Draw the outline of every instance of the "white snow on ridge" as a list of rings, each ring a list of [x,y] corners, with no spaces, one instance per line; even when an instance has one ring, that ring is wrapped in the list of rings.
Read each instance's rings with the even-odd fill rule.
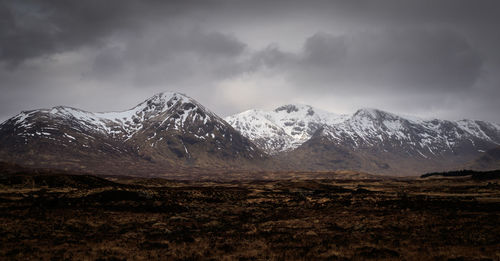
[[[478,150],[486,150],[492,144],[500,144],[500,125],[483,121],[469,120],[451,121],[434,119],[428,120],[412,117],[403,116],[371,108],[361,109],[350,115],[341,115],[321,110],[307,105],[290,104],[279,107],[272,111],[250,110],[225,118],[225,121],[267,153],[272,154],[295,149],[316,135],[328,138],[332,141],[342,145],[351,146],[355,149],[361,147],[384,146],[383,150],[393,147],[405,147],[404,151],[412,151],[425,157],[440,153],[445,150],[453,151],[462,144],[467,144]],[[152,126],[183,132],[187,131],[204,140],[214,134],[190,124],[196,122],[198,126],[215,121],[214,131],[219,131],[219,127],[227,123],[194,100],[182,94],[166,92],[157,94],[129,110],[118,112],[90,112],[69,107],[60,106],[52,108],[23,112],[8,120],[9,125],[29,136],[34,130],[33,125],[49,120],[55,125],[42,128],[52,127],[59,128],[59,123],[66,124],[75,132],[83,129],[102,133],[112,137],[126,140],[131,138],[139,131]]]
[[[307,105],[298,105],[290,104],[278,108],[272,111],[250,110],[231,116],[225,118],[225,120],[246,137],[260,145],[261,149],[271,154],[283,151],[292,150],[311,138],[314,133],[323,125],[329,125],[341,122],[348,116],[344,115],[339,115],[314,108]]]
[[[191,117],[193,121],[199,117],[205,123],[209,120],[214,119],[219,120],[220,118],[206,109],[200,104],[194,100],[182,94],[170,92],[163,92],[155,95],[129,110],[117,112],[90,112],[70,107],[63,106],[59,106],[48,109],[43,109],[26,112],[23,112],[13,118],[16,126],[29,128],[32,123],[29,118],[38,114],[55,119],[68,120],[74,120],[78,122],[78,126],[94,131],[127,139],[131,138],[136,132],[142,129],[145,121],[161,115],[177,105],[179,117],[172,119],[173,124],[172,129],[182,130],[189,115],[194,115]],[[196,114],[197,109],[203,110],[204,116]],[[171,115],[166,115],[162,123],[166,122]],[[184,109],[183,105],[188,103],[193,104]]]
[[[226,121],[248,138],[253,141],[262,149],[272,154],[293,149],[299,146],[311,138],[315,131],[322,129],[321,135],[325,135],[338,143],[347,142],[355,147],[364,146],[376,146],[388,141],[401,146],[405,145],[411,147],[417,154],[422,154],[421,150],[433,154],[444,149],[454,150],[458,143],[466,140],[476,146],[473,140],[477,139],[500,144],[500,126],[497,124],[470,120],[454,121],[439,120],[435,119],[427,120],[416,117],[407,117],[371,108],[361,109],[351,115],[339,115],[320,110],[307,105],[284,105],[272,111],[249,110],[232,116],[226,117]],[[483,130],[488,128],[488,134]]]

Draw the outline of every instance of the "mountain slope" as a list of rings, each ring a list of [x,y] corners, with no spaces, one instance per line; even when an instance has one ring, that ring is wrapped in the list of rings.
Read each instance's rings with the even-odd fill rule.
[[[455,122],[443,120],[432,120],[428,121],[407,119],[394,114],[372,109],[362,109],[353,114],[350,118],[341,123],[325,127],[325,135],[338,143],[356,148],[378,148],[382,151],[389,151],[414,157],[429,158],[452,155],[457,156],[462,155],[466,156],[475,155],[480,151],[491,148],[500,142],[500,127],[494,124],[478,121],[464,120]]]
[[[458,121],[414,119],[375,109],[361,109],[351,115],[339,115],[327,112],[305,105],[286,105],[269,112],[252,110],[222,119],[191,98],[177,93],[159,93],[129,110],[118,112],[94,113],[64,106],[23,112],[0,124],[0,160],[36,168],[52,168],[99,174],[122,174],[155,175],[167,173],[220,170],[336,170],[345,169],[367,172],[398,175],[419,174],[423,172],[443,171],[459,168],[481,156],[486,156],[500,145],[500,125],[482,121],[464,120]],[[480,160],[483,167],[487,164]]]
[[[464,120],[458,121],[413,119],[375,109],[361,109],[351,115],[339,115],[322,112],[309,106],[286,105],[269,112],[251,110],[229,117],[225,119],[263,150],[268,152],[292,168],[302,168],[310,170],[339,169],[349,169],[388,174],[414,174],[427,171],[444,170],[462,165],[485,151],[500,145],[500,125],[482,121]],[[268,127],[261,128],[263,120]]]
[[[2,160],[39,167],[49,167],[84,170],[91,172],[105,172],[141,174],[160,173],[195,167],[211,168],[252,167],[256,161],[266,156],[251,142],[236,131],[222,119],[191,98],[177,93],[159,93],[129,110],[120,112],[94,113],[68,107],[60,107],[23,112],[0,125],[0,156]]]
[[[326,125],[331,125],[342,121],[347,116],[343,115],[339,115],[320,110],[307,105],[296,105],[290,104],[279,107],[272,111],[250,110],[231,116],[225,118],[225,120],[246,137],[253,141],[260,148],[269,154],[276,154],[280,152],[293,150],[311,138],[316,131]]]
[[[486,151],[481,155],[477,158],[467,164],[464,168],[478,170],[500,170],[500,146],[487,151]]]

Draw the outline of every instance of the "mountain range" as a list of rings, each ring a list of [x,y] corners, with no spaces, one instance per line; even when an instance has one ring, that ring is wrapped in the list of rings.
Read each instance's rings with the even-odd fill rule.
[[[500,147],[500,125],[478,120],[468,120],[452,121],[435,119],[429,120],[402,116],[376,109],[361,109],[350,115],[340,115],[317,109],[307,105],[291,105],[280,106],[272,111],[250,110],[226,118],[227,122],[267,153],[296,168],[311,170],[325,170],[350,169],[386,174],[403,173],[412,173],[460,168],[466,167],[468,162],[488,151]]]
[[[437,119],[429,120],[403,116],[375,109],[361,109],[350,115],[335,114],[306,105],[283,105],[271,111],[249,110],[223,119],[193,99],[183,94],[166,92],[157,94],[129,110],[118,112],[95,113],[64,106],[22,112],[0,124],[0,161],[38,168],[51,168],[99,174],[151,175],[172,174],[178,172],[197,172],[242,170],[251,171],[320,171],[351,170],[381,174],[400,175],[410,175],[468,167],[480,169],[496,168],[500,161],[496,152],[500,147],[500,124],[475,120],[450,121]]]
[[[181,171],[194,168],[218,169],[245,168],[251,169],[265,161],[267,156],[250,141],[233,128],[225,121],[194,100],[184,95],[176,93],[159,93],[129,110],[118,112],[94,113],[64,106],[23,112],[0,125],[0,160],[35,167],[83,171],[99,174],[127,174],[150,175]]]

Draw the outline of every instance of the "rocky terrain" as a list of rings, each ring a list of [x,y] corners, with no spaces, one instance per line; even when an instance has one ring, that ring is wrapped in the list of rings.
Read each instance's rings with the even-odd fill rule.
[[[68,107],[57,107],[23,112],[0,125],[0,160],[38,168],[51,168],[100,174],[112,172],[116,174],[152,175],[176,172],[196,167],[214,170],[236,168],[240,169],[255,168],[255,161],[262,165],[265,161],[266,155],[252,143],[219,117],[194,100],[184,95],[176,93],[159,93],[129,110],[120,112],[94,113]]]
[[[312,179],[307,175],[298,175],[292,180],[272,180],[231,182],[197,181],[176,181],[160,179],[113,177],[104,178],[64,173],[32,172],[11,167],[0,174],[0,259],[5,260],[498,260],[500,256],[500,190],[499,179],[478,180],[465,177],[431,177],[423,179]]]
[[[436,119],[427,120],[403,116],[375,109],[361,109],[351,115],[339,115],[304,105],[285,105],[268,112],[252,110],[222,119],[193,99],[183,94],[166,92],[157,94],[129,110],[118,112],[95,113],[64,106],[23,112],[0,124],[0,161],[13,163],[33,168],[46,168],[85,173],[145,176],[168,176],[173,177],[186,175],[196,178],[193,173],[205,177],[215,173],[298,172],[316,172],[349,171],[399,176],[418,175],[426,172],[443,171],[465,168],[488,170],[500,168],[496,151],[500,143],[500,124],[474,120],[449,121]]]
[[[473,120],[452,121],[435,119],[429,120],[403,116],[375,109],[361,109],[351,115],[339,115],[327,112],[305,105],[285,105],[270,111],[251,110],[225,118],[229,123],[263,150],[279,159],[292,169],[319,170],[331,170],[348,169],[375,173],[416,175],[425,172],[462,168],[468,162],[482,156],[487,151],[498,147],[500,143],[500,125],[488,122]],[[494,165],[483,164],[482,168],[495,168]]]

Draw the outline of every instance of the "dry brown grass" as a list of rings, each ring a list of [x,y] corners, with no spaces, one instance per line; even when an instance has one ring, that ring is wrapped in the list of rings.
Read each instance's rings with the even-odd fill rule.
[[[89,260],[273,260],[363,260],[370,259],[393,260],[498,260],[500,256],[500,181],[475,181],[468,179],[396,180],[300,180],[221,182],[179,182],[154,179],[115,179],[116,185],[101,187],[84,186],[72,189],[34,184],[30,187],[4,185],[0,191],[0,260],[62,260],[66,259]]]

